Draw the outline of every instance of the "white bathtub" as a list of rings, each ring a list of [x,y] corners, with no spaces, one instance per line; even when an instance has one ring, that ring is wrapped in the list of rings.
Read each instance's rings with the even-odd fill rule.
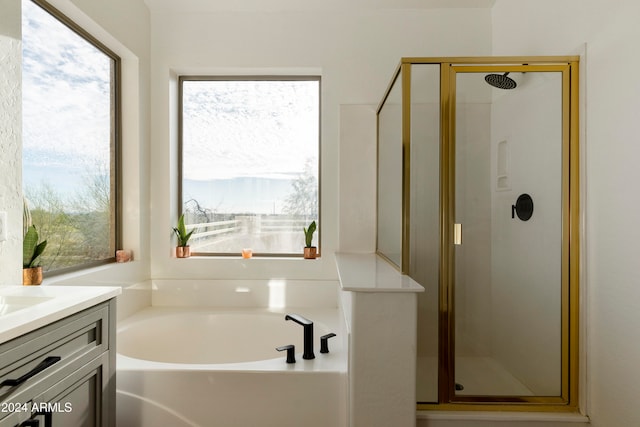
[[[248,309],[238,310],[149,307],[122,321],[118,327],[117,384],[118,427],[184,426],[221,427],[297,426],[346,427],[347,387],[347,358],[340,316],[337,309]],[[315,360],[303,360],[303,327],[293,322],[284,320],[284,313],[297,313],[314,321]],[[285,364],[286,352],[277,352],[274,347],[295,344],[297,363]],[[320,354],[320,336],[334,331],[338,336],[329,340],[330,354]]]

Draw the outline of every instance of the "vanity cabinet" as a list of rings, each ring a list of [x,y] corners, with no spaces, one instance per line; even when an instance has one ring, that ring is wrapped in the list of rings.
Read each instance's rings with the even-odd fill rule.
[[[0,345],[0,427],[34,426],[45,427],[115,427],[115,299],[111,299],[9,341]]]

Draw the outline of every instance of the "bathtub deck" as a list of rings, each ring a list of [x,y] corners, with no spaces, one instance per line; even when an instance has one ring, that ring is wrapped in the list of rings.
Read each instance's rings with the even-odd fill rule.
[[[315,360],[302,360],[302,346],[296,351],[296,364],[285,364],[285,354],[276,351],[274,347],[288,343],[273,343],[274,358],[250,362],[207,364],[170,363],[137,359],[117,353],[117,398],[119,427],[154,427],[160,425],[170,425],[174,427],[214,426],[229,427],[263,426],[306,427],[347,427],[347,337],[339,309],[242,309],[242,312],[255,313],[273,312],[282,314],[284,323],[284,313],[295,312],[322,324],[339,335],[329,341],[330,353],[320,354],[319,333],[315,337]],[[132,326],[136,320],[169,311],[194,309],[157,307],[152,307],[135,314],[121,323],[119,330]],[[196,309],[216,312],[221,310]]]
[[[122,354],[120,346],[117,356],[117,362],[118,370],[191,370],[258,371],[270,372],[274,371],[293,372],[347,372],[346,333],[340,322],[340,315],[338,309],[314,309],[310,308],[292,309],[233,309],[226,310],[201,308],[188,309],[182,308],[158,307],[149,307],[128,318],[119,325],[118,332],[132,327],[138,322],[150,319],[157,315],[174,314],[187,311],[191,313],[195,311],[205,313],[245,313],[249,315],[254,314],[275,313],[283,317],[282,324],[290,327],[294,332],[298,343],[296,347],[296,364],[285,364],[285,353],[274,350],[278,346],[289,344],[289,342],[273,342],[269,348],[273,348],[273,358],[254,361],[232,363],[168,363],[160,361],[139,359]],[[315,359],[311,360],[302,359],[303,348],[302,343],[303,332],[301,326],[285,323],[284,314],[294,312],[311,319],[321,327],[316,333],[314,338]],[[320,354],[320,330],[335,332],[337,336],[329,340],[330,354]],[[233,346],[233,343],[218,343],[224,346]],[[158,339],[165,339],[160,332]],[[202,338],[194,335],[193,340]]]

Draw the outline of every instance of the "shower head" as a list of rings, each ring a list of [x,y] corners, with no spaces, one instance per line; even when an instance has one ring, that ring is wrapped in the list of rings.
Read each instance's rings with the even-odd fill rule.
[[[485,76],[485,81],[492,86],[501,89],[512,89],[516,88],[517,84],[514,80],[508,77],[509,71],[503,74],[505,75],[495,74],[489,74]]]

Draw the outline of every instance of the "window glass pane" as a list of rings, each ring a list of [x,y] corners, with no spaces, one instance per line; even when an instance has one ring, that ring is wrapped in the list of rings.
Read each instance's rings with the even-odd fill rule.
[[[182,79],[182,208],[188,228],[197,228],[190,242],[192,251],[203,253],[239,254],[243,248],[251,248],[254,254],[301,254],[305,243],[303,229],[312,221],[318,221],[319,79],[313,78],[302,80],[272,80],[266,79],[222,80]],[[313,242],[317,245],[318,233]]]
[[[114,149],[114,78],[115,60],[33,2],[25,0],[22,4],[23,16],[23,189],[31,210],[32,222],[37,228],[41,238],[49,242],[41,261],[45,271],[77,266],[113,257],[115,248],[113,155]]]

